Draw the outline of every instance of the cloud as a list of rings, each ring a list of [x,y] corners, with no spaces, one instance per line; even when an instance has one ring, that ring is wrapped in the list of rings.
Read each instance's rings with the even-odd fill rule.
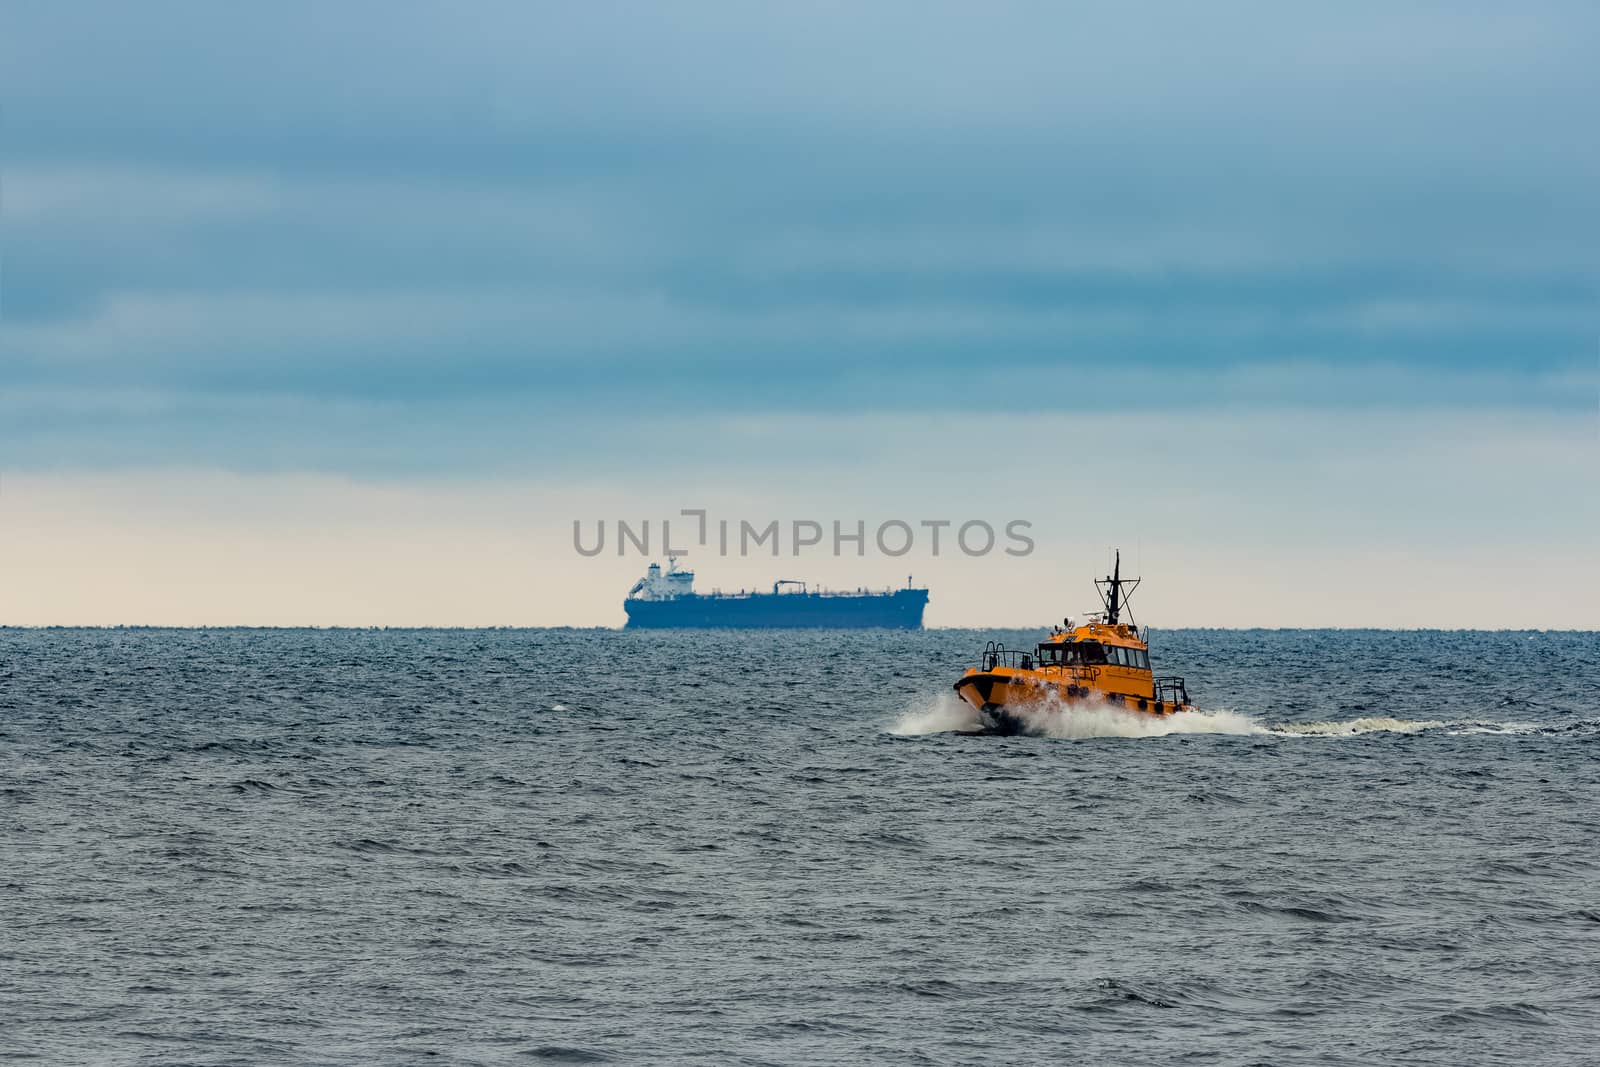
[[[17,132],[30,140],[89,141],[102,150],[131,142],[164,149],[187,129],[194,150],[253,143],[276,149],[283,139],[348,143],[355,152],[404,139],[420,154],[433,144],[503,146],[519,133],[572,131],[715,130],[791,127],[957,133],[979,130],[1181,130],[1294,133],[1297,147],[1320,144],[1307,128],[1388,132],[1385,147],[1435,149],[1440,141],[1468,142],[1471,118],[1493,123],[1522,143],[1550,143],[1542,128],[1507,122],[1520,106],[1594,84],[1585,60],[1594,9],[1579,3],[1350,5],[1307,12],[1267,2],[1106,7],[1032,3],[971,6],[939,3],[818,4],[766,10],[729,1],[650,9],[490,2],[466,18],[448,4],[286,4],[262,11],[224,11],[203,3],[106,4],[91,14],[35,6],[13,13],[5,58],[9,87],[20,103]],[[119,114],[106,105],[119,98],[130,105]],[[1404,135],[1425,131],[1423,147]]]
[[[477,8],[470,20],[446,5],[291,5],[246,11],[193,3],[13,11],[0,50],[0,85],[7,99],[0,383],[0,448],[8,465],[190,463],[364,472],[571,460],[574,441],[604,440],[662,412],[963,414],[984,403],[1047,410],[1505,407],[1561,413],[1593,402],[1600,145],[1584,135],[1598,79],[1584,49],[1600,21],[1587,4],[1359,6],[1305,12],[1260,3],[1079,9],[1060,5],[809,5],[789,10],[710,2],[641,10],[512,4]],[[662,429],[667,454],[697,455],[688,426]]]

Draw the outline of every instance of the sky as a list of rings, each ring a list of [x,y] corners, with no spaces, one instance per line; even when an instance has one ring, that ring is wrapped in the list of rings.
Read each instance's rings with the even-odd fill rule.
[[[1144,621],[1177,626],[1600,627],[1600,139],[1593,136],[1600,8],[1584,4],[689,4],[0,4],[0,624],[620,625],[622,596],[648,558],[575,552],[572,523],[679,520],[683,508],[753,522],[1026,521],[1036,547],[1026,558],[942,552],[722,556],[690,546],[701,585],[736,589],[790,576],[844,586],[927,583],[930,625],[1040,625],[1093,606],[1091,578],[1120,546],[1144,574]]]

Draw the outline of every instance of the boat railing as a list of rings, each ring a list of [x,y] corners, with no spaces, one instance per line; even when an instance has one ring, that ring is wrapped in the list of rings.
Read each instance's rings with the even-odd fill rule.
[[[988,671],[1003,666],[1021,670],[1058,669],[1063,672],[1063,679],[1085,684],[1091,683],[1099,677],[1102,668],[1098,665],[1075,663],[1061,663],[1041,658],[1034,650],[1008,649],[999,642],[991,641],[986,644],[981,661],[981,669]]]
[[[986,644],[982,657],[982,669],[987,671],[1002,666],[1025,670],[1034,669],[1037,658],[1031,650],[1008,649],[999,642],[991,641]]]
[[[1154,695],[1157,700],[1177,704],[1186,705],[1190,703],[1184,678],[1180,676],[1166,676],[1154,678]]]

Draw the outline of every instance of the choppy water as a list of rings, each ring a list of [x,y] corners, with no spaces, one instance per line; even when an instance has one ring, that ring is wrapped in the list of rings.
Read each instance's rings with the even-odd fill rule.
[[[0,1055],[61,1063],[215,1064],[645,1062],[780,1063],[1595,1064],[1600,1039],[1600,636],[1591,633],[1175,632],[1156,636],[1157,669],[1185,675],[1204,713],[1151,731],[1116,715],[1051,736],[969,737],[948,685],[992,633],[641,634],[609,632],[11,631],[0,631]]]

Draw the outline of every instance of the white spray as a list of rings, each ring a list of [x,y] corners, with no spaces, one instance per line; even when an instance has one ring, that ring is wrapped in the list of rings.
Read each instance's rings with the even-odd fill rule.
[[[1148,738],[1187,734],[1206,734],[1319,738],[1347,738],[1372,733],[1412,734],[1448,726],[1451,733],[1513,733],[1535,729],[1533,724],[1490,723],[1479,720],[1413,720],[1376,716],[1344,721],[1264,724],[1245,714],[1224,709],[1178,712],[1163,717],[1137,712],[1098,701],[1062,701],[1052,696],[1037,703],[1014,710],[1029,735],[1065,739],[1117,738]],[[984,715],[952,691],[919,699],[902,712],[889,732],[900,737],[942,733],[982,733],[987,725]]]
[[[1141,738],[1181,734],[1257,734],[1267,732],[1247,716],[1226,710],[1178,712],[1168,716],[1157,716],[1129,711],[1100,702],[1072,701],[1069,705],[1052,697],[1018,711],[1028,734],[1058,738],[1082,739],[1105,737]],[[910,736],[948,732],[977,733],[985,729],[984,715],[951,691],[920,700],[905,710],[889,732],[898,736]]]

